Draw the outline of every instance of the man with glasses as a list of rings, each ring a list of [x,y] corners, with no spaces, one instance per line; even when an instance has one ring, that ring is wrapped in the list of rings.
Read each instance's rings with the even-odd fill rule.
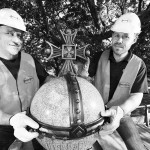
[[[39,135],[37,132],[29,132],[25,129],[26,125],[27,125],[35,129],[40,126],[30,118],[26,116],[26,111],[30,104],[34,95],[39,88],[39,86],[43,84],[45,80],[49,78],[48,74],[40,64],[30,55],[21,51],[23,43],[23,34],[27,31],[23,20],[19,14],[15,11],[9,8],[4,8],[0,10],[0,150],[8,150],[8,147],[12,144],[16,137],[20,139],[24,142],[28,142]],[[26,145],[30,146],[29,150],[31,150],[32,145],[30,141],[30,144],[26,143]]]

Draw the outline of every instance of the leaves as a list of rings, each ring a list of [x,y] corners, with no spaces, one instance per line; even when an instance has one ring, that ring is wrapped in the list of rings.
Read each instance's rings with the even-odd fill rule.
[[[49,61],[45,60],[46,55],[45,51],[48,47],[45,41],[48,41],[61,48],[61,46],[64,42],[60,32],[62,30],[69,28],[73,30],[77,29],[78,31],[75,41],[79,48],[87,44],[90,44],[89,50],[91,51],[91,65],[96,66],[100,53],[106,49],[110,48],[110,39],[111,35],[110,28],[116,19],[122,14],[129,11],[134,12],[139,15],[142,23],[142,31],[136,44],[132,47],[134,52],[144,60],[147,66],[150,64],[150,16],[150,4],[145,0],[97,0],[82,0],[84,1],[76,0],[19,0],[21,1],[13,0],[0,0],[0,8],[7,7],[13,8],[15,10],[22,16],[25,21],[27,28],[28,32],[25,37],[24,45],[23,50],[37,58],[48,71],[51,68],[55,69],[55,73],[59,71],[62,61],[60,61],[60,58],[51,60]],[[89,72],[93,75],[94,68]]]

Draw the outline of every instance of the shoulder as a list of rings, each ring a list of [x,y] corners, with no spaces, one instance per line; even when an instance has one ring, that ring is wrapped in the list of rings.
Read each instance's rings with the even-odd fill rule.
[[[133,54],[133,56],[135,56],[137,60],[139,60],[141,63],[140,70],[143,69],[141,70],[146,69],[146,66],[144,61],[139,57]]]
[[[145,70],[146,68],[145,62],[139,57],[137,55],[133,54],[134,59],[135,59],[140,62],[140,70],[144,70],[143,69]]]
[[[30,54],[23,52],[21,52],[21,61],[22,61],[31,65],[32,65],[34,68],[36,64],[35,63],[33,56],[30,55]]]
[[[34,62],[34,60],[33,56],[30,55],[30,54],[23,52],[21,52],[21,59],[25,61],[30,61]]]
[[[26,52],[21,52],[21,56],[25,57],[29,57],[32,58],[31,54],[25,53]]]
[[[35,65],[36,65],[40,66],[38,65],[42,66],[41,65],[37,59],[33,56],[30,54],[23,52],[21,52],[22,59],[27,59],[25,60],[29,59],[34,61]]]
[[[147,74],[147,68],[144,62],[140,57],[139,59],[141,60],[141,64],[136,78],[133,85],[131,92],[132,93],[137,93],[141,92],[144,93],[148,93],[148,89]]]
[[[142,63],[143,61],[141,58],[134,54],[133,53],[131,59],[133,59],[137,61]]]

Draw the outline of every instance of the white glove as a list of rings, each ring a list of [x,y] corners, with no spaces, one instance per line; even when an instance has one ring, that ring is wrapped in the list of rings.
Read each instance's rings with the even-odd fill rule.
[[[26,112],[21,112],[16,114],[10,118],[10,125],[13,126],[14,130],[14,136],[23,142],[27,142],[33,140],[31,139],[35,138],[39,136],[39,133],[37,132],[28,132],[26,129],[27,125],[28,126],[34,129],[38,129],[39,127],[38,123],[37,123],[26,115]]]
[[[111,108],[103,112],[101,112],[101,116],[106,117],[110,117],[110,122],[103,125],[101,131],[99,132],[101,136],[108,135],[106,134],[111,134],[119,127],[121,118],[123,117],[124,113],[123,109],[119,106],[112,106]]]

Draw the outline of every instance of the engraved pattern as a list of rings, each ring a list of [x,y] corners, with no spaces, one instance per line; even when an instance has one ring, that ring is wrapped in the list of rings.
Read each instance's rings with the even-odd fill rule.
[[[88,136],[84,138],[76,140],[65,140],[67,141],[59,140],[54,140],[47,138],[36,139],[39,141],[39,142],[45,149],[50,150],[86,150],[91,148],[93,144],[98,138],[99,137],[98,134],[95,134]]]

